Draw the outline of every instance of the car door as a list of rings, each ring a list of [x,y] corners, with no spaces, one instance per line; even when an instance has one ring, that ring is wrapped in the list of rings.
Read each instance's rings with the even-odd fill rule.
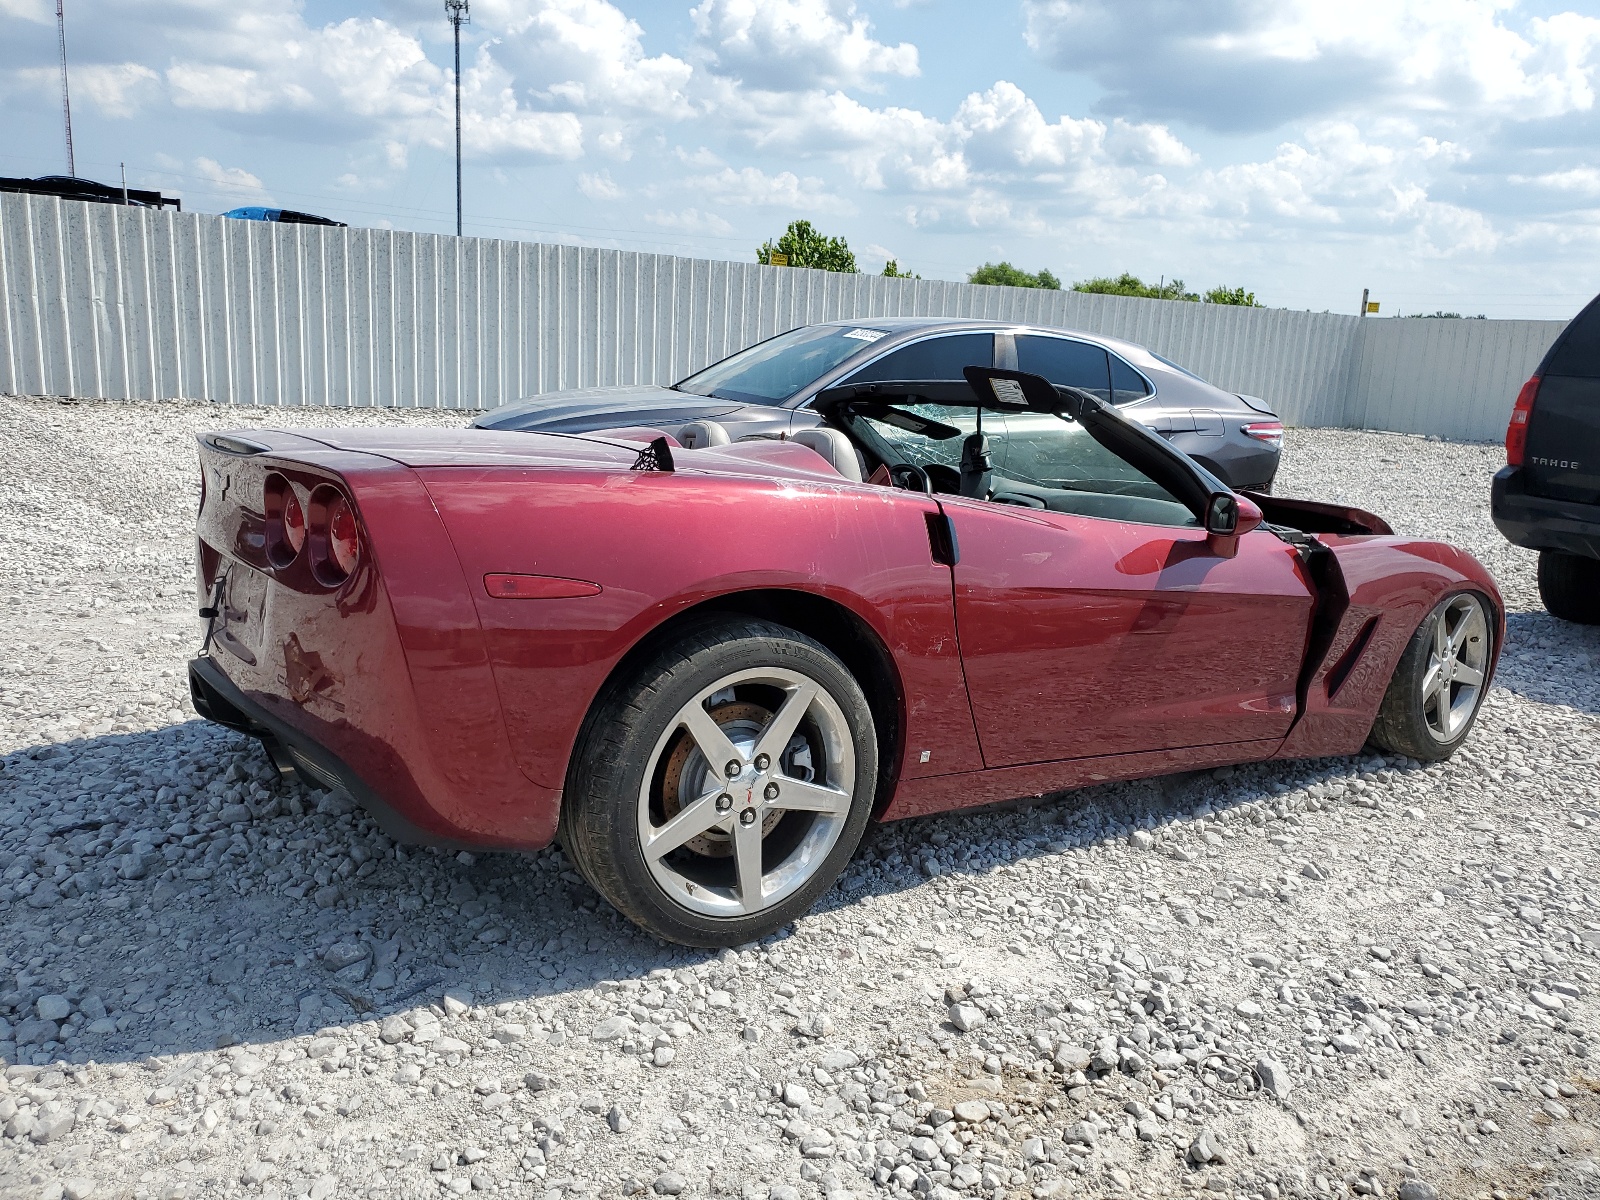
[[[1286,735],[1296,712],[1296,691],[1313,605],[1313,589],[1294,548],[1262,529],[1221,544],[1138,468],[1052,415],[1010,415],[1001,425],[986,416],[996,466],[994,495],[1007,503],[939,496],[958,538],[959,558],[953,569],[958,636],[984,763],[989,768],[1083,757],[1233,743],[1270,742]]]

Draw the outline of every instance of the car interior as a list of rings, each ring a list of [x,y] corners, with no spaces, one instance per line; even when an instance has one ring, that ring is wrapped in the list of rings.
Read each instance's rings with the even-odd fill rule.
[[[851,433],[827,425],[799,430],[789,439],[813,451],[844,479],[1097,518],[1176,527],[1194,527],[1198,518],[1164,488],[1097,441],[1083,426],[1061,414],[998,412],[976,407],[964,410],[933,404],[861,405],[842,419]],[[713,420],[695,420],[675,430],[675,441],[685,448],[696,449],[734,444],[726,428]]]

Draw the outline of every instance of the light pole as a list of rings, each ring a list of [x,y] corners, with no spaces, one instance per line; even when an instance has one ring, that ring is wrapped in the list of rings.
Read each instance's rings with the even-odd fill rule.
[[[69,176],[76,176],[70,111],[63,0],[57,0],[56,9],[60,55],[61,80],[66,150]]]
[[[462,184],[461,121],[461,26],[470,20],[468,0],[444,0],[447,17],[453,26],[454,38],[454,64],[456,179],[456,230],[458,237],[462,235]]]

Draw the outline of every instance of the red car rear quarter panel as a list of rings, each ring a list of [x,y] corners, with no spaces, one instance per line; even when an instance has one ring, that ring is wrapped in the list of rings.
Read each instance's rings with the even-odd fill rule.
[[[272,715],[336,754],[403,819],[434,840],[511,847],[541,847],[554,837],[558,796],[531,784],[512,758],[480,629],[454,550],[424,488],[411,470],[376,457],[318,449],[279,463],[267,458],[227,460],[231,495],[225,504],[211,486],[199,526],[201,543],[219,554],[231,573],[260,597],[259,609],[240,630],[253,663],[231,651],[227,637],[219,638],[212,658],[244,693]],[[355,502],[365,536],[363,561],[337,590],[306,586],[302,571],[276,579],[260,547],[262,480],[272,469],[308,483],[341,482]]]
[[[478,609],[517,761],[531,780],[550,789],[562,787],[575,738],[593,699],[622,656],[662,622],[693,605],[727,594],[759,589],[793,589],[832,599],[860,617],[889,650],[900,678],[905,776],[971,770],[981,766],[955,638],[949,570],[931,558],[925,514],[938,512],[932,501],[900,491],[753,475],[434,466],[419,470],[454,542]],[[490,573],[529,573],[587,580],[602,585],[599,595],[547,600],[491,598],[481,580]]]
[[[1504,641],[1505,619],[1503,600],[1490,573],[1468,553],[1439,542],[1395,536],[1349,536],[1322,534],[1318,538],[1335,553],[1350,598],[1328,651],[1310,679],[1305,712],[1275,757],[1286,758],[1352,754],[1358,752],[1366,741],[1400,656],[1425,615],[1446,594],[1471,588],[1488,596],[1495,614],[1495,632],[1491,673]],[[1370,623],[1371,634],[1331,697],[1328,686]]]

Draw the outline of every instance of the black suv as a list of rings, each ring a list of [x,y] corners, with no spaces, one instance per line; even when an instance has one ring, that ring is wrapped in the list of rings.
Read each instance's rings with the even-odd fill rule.
[[[1584,624],[1600,625],[1600,297],[1596,297],[1560,334],[1517,397],[1506,436],[1507,466],[1496,474],[1492,490],[1492,515],[1497,528],[1514,544],[1539,551],[1538,582],[1543,603],[1555,617]]]

